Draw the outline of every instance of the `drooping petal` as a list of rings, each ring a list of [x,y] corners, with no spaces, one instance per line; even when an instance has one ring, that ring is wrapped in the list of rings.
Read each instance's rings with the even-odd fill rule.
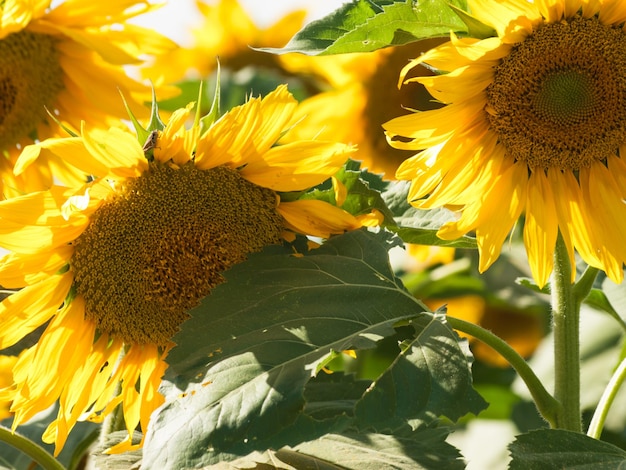
[[[27,421],[35,414],[50,407],[59,397],[63,390],[74,374],[82,365],[85,358],[91,350],[95,334],[95,324],[84,320],[84,302],[80,299],[75,299],[55,315],[37,343],[27,361],[20,361],[15,371],[17,390],[12,406],[16,413],[16,419],[20,422]],[[39,396],[37,400],[32,399]]]
[[[528,255],[530,267],[534,278],[541,288],[547,283],[553,267],[553,257],[558,231],[558,220],[554,203],[555,196],[543,171],[533,171],[530,176],[528,183],[528,192],[526,206],[526,217],[524,223],[524,241]]]
[[[52,276],[44,280],[20,290],[6,298],[0,304],[0,329],[3,333],[0,337],[0,350],[9,347],[50,319],[62,305],[70,289],[73,279],[72,273],[68,272],[64,274]]]
[[[57,248],[44,253],[40,253],[29,255],[14,253],[7,254],[0,262],[0,284],[5,288],[18,288],[37,283],[56,273],[64,266],[68,263],[74,248],[69,245],[62,245]]]
[[[337,234],[361,227],[355,217],[343,210],[323,201],[317,200],[299,200],[292,202],[283,202],[279,205],[278,210],[285,219],[289,228],[301,233],[307,233],[311,235],[320,237],[327,238],[332,234]]]
[[[525,165],[517,164],[508,168],[494,183],[483,199],[476,231],[476,236],[479,248],[480,256],[479,271],[484,271],[498,258],[504,241],[525,207],[528,188],[528,180],[527,169]],[[502,204],[503,199],[508,204]]]

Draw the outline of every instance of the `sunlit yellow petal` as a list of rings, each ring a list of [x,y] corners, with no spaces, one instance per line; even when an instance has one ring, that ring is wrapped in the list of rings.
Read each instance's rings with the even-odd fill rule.
[[[332,234],[342,233],[348,230],[356,229],[360,226],[355,217],[344,211],[323,201],[315,200],[299,200],[292,202],[282,202],[278,209],[290,227],[298,232],[308,233],[315,236],[327,238]]]
[[[276,146],[270,149],[264,154],[263,158],[250,163],[241,170],[241,174],[250,181],[261,186],[284,192],[300,190],[317,185],[327,179],[339,170],[344,162],[357,150],[344,144],[312,141],[307,141]]]
[[[142,150],[134,136],[117,128],[111,128],[107,131],[103,131],[99,129],[93,129],[87,130],[83,124],[83,141],[86,149],[93,155],[97,157],[109,167],[111,172],[117,176],[128,177],[137,176],[147,168],[147,163]]]
[[[553,256],[558,230],[558,221],[554,204],[555,197],[543,171],[536,171],[531,174],[528,182],[529,188],[526,206],[526,217],[524,225],[524,241],[527,249],[531,271],[539,286],[543,287],[547,282],[552,270]]]
[[[525,208],[528,183],[526,179],[527,169],[522,165],[513,165],[506,171],[502,175],[495,183],[484,199],[481,211],[480,225],[476,229],[476,236],[481,256],[479,270],[484,271],[497,259],[505,239],[513,225]],[[501,204],[497,198],[503,198],[509,204]]]
[[[39,253],[32,255],[27,255],[12,253],[7,254],[0,262],[0,285],[6,288],[17,288],[36,283],[59,271],[65,265],[69,262],[73,249],[70,245],[62,245],[55,249],[45,253]]]
[[[73,280],[71,273],[61,275],[51,276],[47,279],[19,291],[5,299],[0,305],[0,329],[4,332],[0,338],[0,350],[14,344],[20,339],[47,321],[56,311],[65,299]]]
[[[80,366],[91,349],[91,340],[95,333],[95,324],[85,321],[84,314],[84,303],[78,300],[71,303],[52,318],[37,344],[33,347],[34,351],[27,363],[19,364],[17,370],[24,368],[25,372],[17,383],[17,394],[13,406],[19,409],[18,417],[20,421],[26,421],[41,409],[51,406],[61,394],[63,389]],[[36,406],[28,402],[32,396],[40,396]],[[48,372],[55,370],[54,375]]]

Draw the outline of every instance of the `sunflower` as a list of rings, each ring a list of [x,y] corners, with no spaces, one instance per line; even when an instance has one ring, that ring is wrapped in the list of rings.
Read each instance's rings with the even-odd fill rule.
[[[67,135],[62,126],[77,129],[83,118],[96,125],[108,125],[125,114],[119,98],[119,89],[128,98],[136,113],[141,113],[140,104],[150,99],[150,89],[126,75],[122,66],[139,64],[141,54],[158,54],[176,47],[173,42],[154,31],[128,24],[125,20],[156,8],[142,0],[116,0],[105,2],[95,2],[88,0],[65,0],[52,7],[50,1],[3,0],[0,4],[0,150],[5,155],[0,157],[0,198],[12,197],[29,191],[47,189],[52,181],[51,171],[64,182],[73,183],[84,180],[83,175],[57,158],[44,159],[19,176],[13,175],[13,167],[22,147],[52,137]]]
[[[282,55],[284,67],[292,73],[302,76],[307,76],[318,83],[317,87],[321,92],[304,100],[299,110],[302,122],[297,131],[305,135],[313,129],[321,129],[321,137],[358,145],[359,151],[357,157],[370,171],[383,174],[386,179],[392,179],[399,165],[410,156],[410,152],[393,148],[388,145],[381,127],[383,123],[394,117],[403,106],[418,106],[428,109],[438,109],[441,105],[433,101],[422,84],[412,83],[400,90],[396,87],[398,73],[410,59],[441,43],[443,39],[430,39],[402,46],[392,47],[368,53],[355,53],[316,57],[293,54]],[[413,70],[411,76],[429,76],[434,73],[425,68]],[[292,138],[298,138],[297,132]]]
[[[144,76],[160,76],[168,83],[179,81],[189,75],[195,75],[201,78],[209,76],[215,69],[218,57],[222,69],[238,71],[247,67],[258,67],[283,72],[282,57],[254,50],[250,47],[282,47],[303,26],[306,12],[301,10],[291,12],[267,28],[259,28],[237,0],[221,0],[211,5],[198,0],[196,4],[204,23],[199,27],[192,29],[193,40],[191,46],[178,49],[157,58],[154,64],[143,69]]]
[[[355,150],[344,144],[310,140],[278,145],[279,138],[293,126],[292,116],[298,104],[283,85],[262,99],[255,98],[231,110],[204,131],[198,118],[189,130],[184,127],[192,112],[191,106],[174,112],[168,124],[142,147],[134,135],[116,126],[107,131],[82,125],[82,137],[59,139],[41,149],[41,154],[56,153],[95,179],[79,188],[54,187],[0,203],[0,246],[11,251],[0,266],[0,285],[21,289],[0,304],[0,350],[11,345],[47,321],[47,326],[38,343],[23,354],[14,368],[14,385],[0,396],[11,396],[14,428],[59,399],[58,417],[46,430],[43,441],[54,442],[58,453],[72,428],[84,415],[99,421],[121,403],[129,438],[111,449],[111,453],[134,448],[129,437],[138,425],[145,431],[151,412],[164,401],[157,391],[172,337],[193,307],[223,280],[222,272],[265,246],[279,243],[296,233],[325,237],[361,226],[355,217],[329,203],[315,200],[293,200],[294,193],[318,184],[332,176]],[[280,199],[283,192],[289,193],[288,202]]]
[[[432,77],[409,78],[425,85],[434,98],[447,105],[443,108],[397,117],[384,125],[393,147],[421,151],[402,163],[395,176],[412,181],[408,199],[414,206],[425,209],[443,206],[461,210],[458,220],[443,225],[437,235],[450,240],[474,230],[480,251],[479,270],[484,271],[498,258],[504,241],[513,226],[523,214],[523,236],[532,274],[538,285],[545,285],[551,272],[556,241],[560,232],[573,264],[576,251],[588,265],[604,270],[613,281],[621,283],[626,252],[623,236],[626,231],[626,163],[623,158],[626,139],[626,9],[621,1],[561,0],[469,0],[470,11],[474,17],[494,30],[493,36],[484,38],[459,38],[452,33],[449,41],[411,61],[401,72],[400,81],[416,66],[424,63],[445,73]]]

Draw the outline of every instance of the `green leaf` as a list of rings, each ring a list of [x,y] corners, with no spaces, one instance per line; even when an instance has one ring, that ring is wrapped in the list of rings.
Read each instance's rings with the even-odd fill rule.
[[[357,424],[363,428],[373,427],[378,430],[392,430],[402,425],[409,417],[412,423],[428,422],[439,416],[445,416],[455,422],[470,411],[476,415],[488,405],[473,388],[470,366],[472,357],[466,341],[459,342],[455,333],[445,322],[445,315],[421,315],[410,322],[417,334],[413,339],[405,341],[402,346],[402,352],[388,369],[369,388],[356,407]]]
[[[333,418],[339,414],[344,413],[352,415],[355,405],[362,397],[372,382],[371,380],[357,379],[354,374],[346,374],[342,372],[335,372],[333,373],[325,373],[319,374],[311,379],[306,385],[304,392],[304,396],[306,401],[305,410],[308,415],[318,420]]]
[[[546,284],[543,288],[540,288],[536,282],[532,278],[522,277],[518,277],[515,281],[517,285],[523,286],[531,290],[536,293],[541,294],[545,294],[550,295],[550,283]]]
[[[625,283],[617,284],[607,278],[602,281],[602,289],[608,301],[616,313],[624,320],[626,320],[626,287]]]
[[[387,250],[401,242],[386,232],[355,231],[331,239],[318,249],[299,257],[273,252],[258,253],[224,273],[226,282],[218,287],[195,309],[174,340],[179,345],[172,350],[167,359],[169,366],[164,387],[167,402],[153,415],[144,450],[144,465],[148,468],[172,468],[206,465],[247,455],[257,451],[314,440],[325,434],[342,432],[354,423],[354,408],[369,383],[349,375],[325,379],[323,373],[312,379],[320,363],[335,351],[374,348],[379,341],[396,333],[395,327],[418,315],[424,315],[429,325],[434,318],[419,301],[407,293],[389,265]],[[448,336],[440,341],[420,332],[420,341],[432,347],[445,347],[439,354],[449,360],[449,372],[458,365],[462,369],[452,372],[465,380],[469,369],[465,357],[452,342],[452,333],[447,326],[434,330]],[[423,409],[414,410],[403,397],[395,416],[434,420],[439,413],[454,415],[464,405],[456,403],[436,409],[432,417]],[[419,355],[404,355],[397,365],[399,375],[418,371]],[[440,388],[428,392],[443,399],[448,391]],[[454,399],[463,402],[468,397],[464,388]],[[377,389],[391,397],[392,390],[382,385]],[[360,418],[360,424],[371,426],[367,418]],[[408,383],[412,387],[422,385],[414,380]],[[405,398],[418,392],[408,389]],[[474,409],[473,403],[466,404],[467,411]],[[374,422],[381,422],[380,417],[374,414]]]
[[[128,451],[118,454],[106,454],[105,451],[110,448],[128,438],[128,431],[115,431],[109,434],[103,434],[95,445],[91,449],[90,456],[96,469],[101,470],[119,470],[138,469],[141,463],[142,455],[142,449]],[[132,439],[133,444],[139,444],[142,437],[141,433],[134,431]]]
[[[324,18],[310,23],[293,37],[285,47],[278,49],[267,48],[262,50],[275,53],[299,52],[311,55],[324,55],[357,52],[369,52],[385,47],[403,44],[429,38],[447,36],[452,31],[465,34],[469,28],[451,7],[467,10],[466,0],[415,0],[393,1],[355,0],[344,5]]]
[[[605,442],[599,441],[582,434],[561,430],[540,430],[517,436],[516,440],[509,446],[512,460],[508,469],[513,470],[579,469],[592,468],[597,470],[625,468],[626,464],[626,451]]]
[[[513,413],[513,408],[521,402],[520,397],[511,390],[509,386],[505,386],[501,384],[486,383],[481,385],[475,385],[476,389],[480,394],[489,403],[489,407],[480,414],[480,419],[496,419],[503,420],[510,419]],[[484,370],[489,371],[488,366],[484,366]],[[494,377],[497,374],[493,372],[495,367],[491,371]]]
[[[491,27],[483,23],[465,11],[453,5],[449,5],[452,9],[466,25],[468,29],[468,35],[473,38],[484,39],[491,37],[497,36],[497,32]]]
[[[399,181],[392,184],[382,193],[382,197],[387,206],[394,216],[396,223],[384,225],[386,228],[400,236],[404,242],[425,245],[448,246],[452,247],[477,249],[476,239],[467,235],[454,240],[443,240],[437,236],[438,230],[446,223],[457,219],[454,213],[444,208],[425,210],[416,209],[407,201],[407,197],[411,182],[407,181]]]
[[[614,302],[625,312],[624,308],[626,307],[626,293],[622,285],[618,286],[608,279],[603,283],[603,287],[606,291],[598,289],[592,288],[584,301],[584,303],[600,311],[607,313],[617,321],[625,332],[626,330],[626,323],[624,319],[626,315],[622,316],[615,310],[607,295],[610,295]]]
[[[445,442],[447,429],[422,427],[405,435],[393,436],[384,434],[347,432],[340,434],[329,434],[317,440],[300,444],[292,450],[283,449],[276,452],[275,456],[282,461],[296,468],[335,468],[361,470],[409,469],[437,469],[462,470],[465,466],[457,449]],[[330,463],[338,466],[323,467]]]
[[[382,196],[388,207],[396,217],[400,217],[401,216],[413,208],[408,201],[408,194],[411,183],[410,181],[394,181],[388,186],[382,194]]]
[[[444,208],[440,208],[428,210],[422,210],[414,208],[410,208],[405,213],[400,216],[395,218],[396,226],[388,226],[387,228],[400,236],[404,242],[425,245],[449,246],[459,248],[466,248],[477,249],[476,239],[469,236],[463,236],[457,239],[451,240],[445,240],[438,237],[437,232],[445,223],[453,221],[457,219],[454,213]]]

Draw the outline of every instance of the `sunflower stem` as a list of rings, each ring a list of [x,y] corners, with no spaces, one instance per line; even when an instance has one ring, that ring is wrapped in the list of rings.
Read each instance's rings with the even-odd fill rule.
[[[4,442],[14,448],[20,451],[31,458],[36,462],[45,470],[65,470],[64,466],[43,448],[34,442],[25,437],[13,432],[9,429],[1,425],[0,426],[0,441]]]
[[[626,379],[626,358],[624,358],[614,373],[606,387],[595,411],[587,432],[588,436],[596,439],[600,439],[602,431],[609,409],[613,402],[621,385]]]
[[[447,320],[451,327],[464,333],[471,335],[493,349],[509,362],[509,363],[525,383],[529,390],[539,412],[545,420],[549,423],[551,427],[555,427],[557,417],[561,412],[559,403],[546,389],[527,362],[506,342],[491,332],[477,325],[451,316],[446,316]]]
[[[562,237],[559,232],[556,244],[554,256],[554,267],[551,286],[555,369],[555,379],[554,396],[562,406],[556,420],[556,428],[578,432],[582,432],[580,405],[580,347],[579,343],[580,331],[580,306],[579,293],[574,291],[574,286],[571,280],[572,274],[568,251]]]

